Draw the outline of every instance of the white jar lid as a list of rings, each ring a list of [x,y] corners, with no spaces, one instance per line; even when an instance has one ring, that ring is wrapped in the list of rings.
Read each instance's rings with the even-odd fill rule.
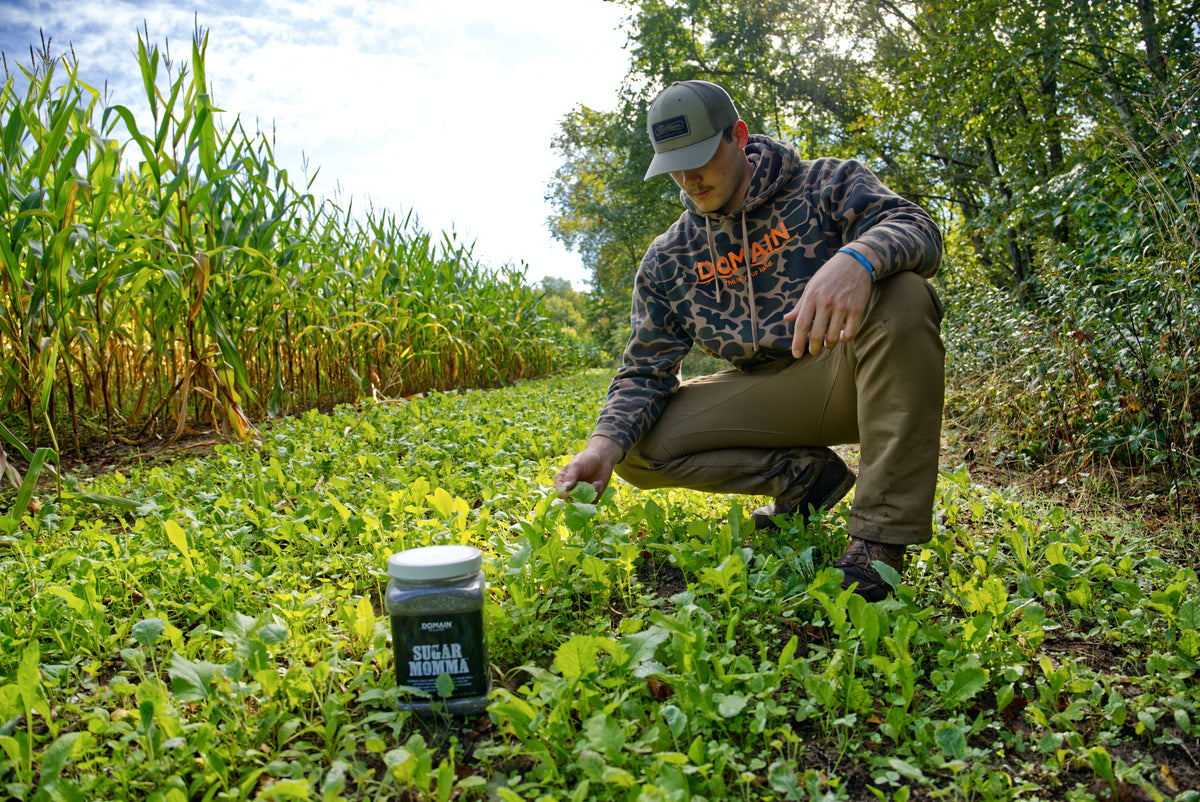
[[[479,571],[482,565],[482,553],[478,548],[462,545],[436,545],[410,549],[392,554],[388,560],[388,572],[390,577],[405,581],[439,580],[462,576]]]

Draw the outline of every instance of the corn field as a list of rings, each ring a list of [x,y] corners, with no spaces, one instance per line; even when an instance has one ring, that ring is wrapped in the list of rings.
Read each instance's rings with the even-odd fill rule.
[[[33,466],[99,437],[136,443],[177,438],[190,430],[214,427],[227,437],[246,436],[254,419],[347,402],[369,395],[394,398],[433,389],[493,385],[552,369],[555,353],[539,315],[539,295],[512,266],[486,270],[454,236],[422,232],[411,217],[317,200],[275,164],[270,139],[235,122],[226,129],[217,124],[204,67],[207,33],[196,32],[189,64],[177,69],[139,33],[137,55],[148,109],[139,115],[125,105],[102,106],[101,93],[80,80],[74,58],[51,59],[47,44],[13,75],[6,57],[0,123],[3,169],[0,178],[0,365],[3,371],[0,435]]]

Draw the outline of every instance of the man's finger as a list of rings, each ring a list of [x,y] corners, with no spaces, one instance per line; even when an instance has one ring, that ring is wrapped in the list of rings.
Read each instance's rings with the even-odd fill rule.
[[[792,348],[793,357],[800,358],[804,353],[808,346],[809,326],[800,327],[798,326],[794,334]]]
[[[817,312],[807,338],[808,351],[815,356],[821,353],[828,338],[830,331],[830,320],[828,316],[828,312],[822,310]]]
[[[566,466],[558,472],[555,478],[555,485],[557,490],[570,490],[577,482],[576,472],[573,463]]]
[[[785,315],[785,319],[790,318],[796,322],[793,336],[792,353],[794,357],[800,358],[807,346],[808,333],[812,322],[812,317],[801,303],[797,305],[793,311]]]
[[[841,341],[845,328],[845,320],[843,315],[839,312],[835,312],[831,318],[823,340],[824,348],[833,348]]]
[[[854,338],[857,334],[859,325],[861,321],[861,317],[857,315],[848,315],[847,319],[842,328],[841,337],[841,341],[848,341]]]

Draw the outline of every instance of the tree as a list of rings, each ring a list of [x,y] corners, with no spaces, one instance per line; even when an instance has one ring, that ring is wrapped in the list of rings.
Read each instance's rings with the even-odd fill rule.
[[[560,327],[581,338],[588,339],[583,312],[586,300],[574,288],[567,279],[552,277],[544,277],[540,285],[542,292],[542,306],[548,318]]]
[[[1022,290],[1035,280],[1035,251],[1040,241],[1075,247],[1081,243],[1079,213],[1093,210],[1070,202],[1081,178],[1114,142],[1105,132],[1119,129],[1131,149],[1145,157],[1163,138],[1146,121],[1162,115],[1163,101],[1195,66],[1196,3],[1145,0],[1136,4],[1095,0],[943,0],[921,3],[856,0],[850,7],[858,23],[849,29],[858,49],[876,54],[865,66],[872,78],[872,114],[866,121],[877,149],[899,152],[909,169],[934,175],[944,202],[951,204],[975,253],[996,284]],[[1096,208],[1117,207],[1111,187],[1088,180],[1088,191]]]

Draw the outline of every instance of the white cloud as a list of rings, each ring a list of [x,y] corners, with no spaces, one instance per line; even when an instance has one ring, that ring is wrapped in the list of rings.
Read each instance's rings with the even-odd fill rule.
[[[173,60],[189,60],[194,22],[210,32],[206,67],[215,102],[227,112],[226,126],[238,115],[249,129],[274,130],[276,161],[300,177],[302,154],[321,172],[313,191],[332,197],[337,185],[360,206],[370,201],[402,215],[414,210],[428,230],[456,229],[461,238],[476,240],[475,255],[490,264],[528,262],[531,281],[550,274],[582,282],[587,278],[576,257],[551,240],[544,221],[551,210],[543,199],[556,162],[549,145],[560,119],[577,104],[612,109],[627,63],[619,26],[623,7],[603,0],[458,0],[454,2],[350,0],[321,3],[302,0],[272,0],[257,4],[197,0],[195,11],[165,3],[61,0],[34,0],[0,8],[0,42],[12,61],[28,61],[27,40],[41,26],[59,50],[72,43],[87,80],[110,83],[111,100],[140,111],[145,105],[136,63],[137,32],[147,25],[152,45],[169,41]]]

